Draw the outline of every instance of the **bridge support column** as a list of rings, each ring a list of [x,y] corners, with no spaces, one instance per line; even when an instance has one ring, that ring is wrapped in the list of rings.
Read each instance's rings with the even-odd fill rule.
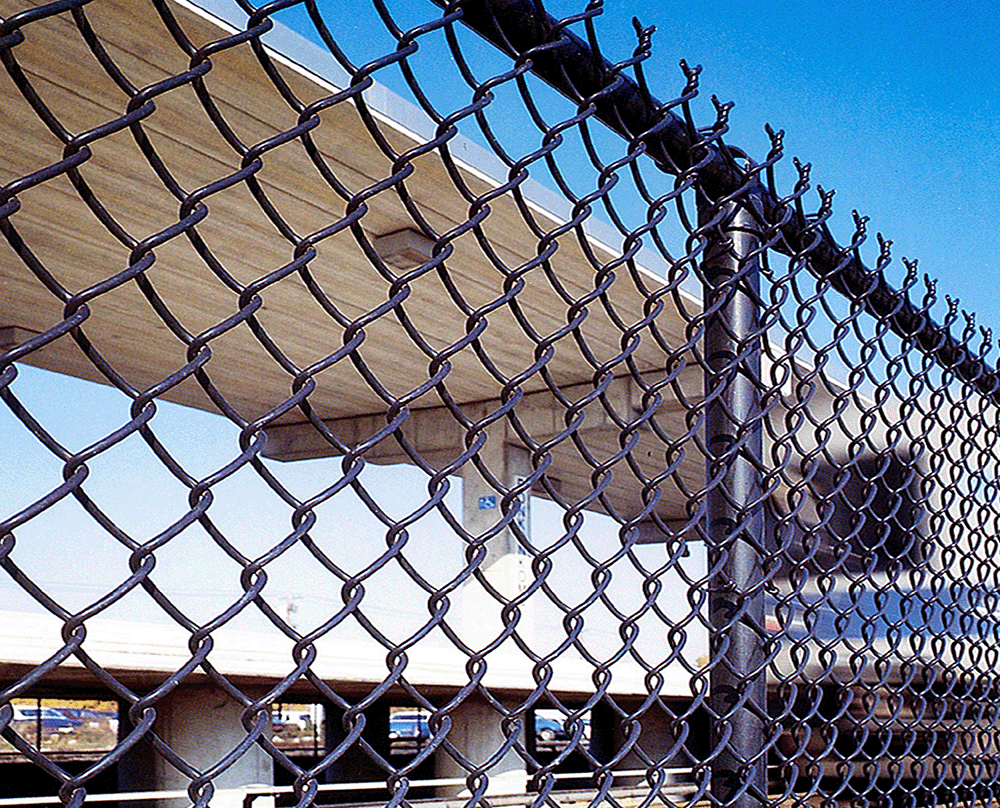
[[[463,484],[463,522],[466,530],[480,535],[493,527],[502,517],[502,492],[487,481],[476,466],[471,461],[462,466]],[[532,470],[528,450],[508,442],[506,422],[501,422],[488,427],[489,438],[479,452],[481,462],[501,485],[510,488],[522,482],[530,476]],[[507,554],[521,554],[522,550],[514,531],[509,528],[487,541],[487,555],[480,568],[486,570]],[[521,531],[530,534],[530,491],[519,496],[520,509],[514,521]],[[469,417],[483,417],[489,411],[489,407],[481,407]]]
[[[182,685],[156,703],[157,717],[154,731],[185,761],[200,772],[210,769],[248,736],[241,724],[242,706],[222,690],[212,685]],[[228,769],[212,777],[216,790],[251,785],[273,785],[273,761],[260,746],[252,745]],[[192,778],[177,769],[159,754],[155,754],[153,764],[153,787],[157,790],[188,789]],[[238,793],[215,795],[211,801],[212,808],[242,808],[243,796]],[[185,799],[160,800],[160,808],[174,808],[190,803]],[[254,803],[255,808],[265,808],[268,798],[258,798]]]
[[[503,714],[478,695],[472,695],[450,711],[452,726],[447,737],[463,760],[459,760],[442,747],[435,754],[435,778],[464,778],[477,769],[484,769],[488,779],[487,794],[522,794],[526,792],[527,776],[525,762],[513,747],[501,753],[507,738],[502,729]],[[437,797],[467,796],[470,792],[468,785],[438,786]],[[517,737],[523,743],[523,723]]]
[[[514,529],[509,527],[486,541],[487,554],[479,565],[489,585],[508,601],[516,597],[528,587],[532,579],[530,563],[531,557],[522,546]],[[480,460],[498,484],[508,490],[525,482],[533,471],[528,451],[513,442],[508,434],[506,422],[499,422],[488,428],[489,438],[479,452]],[[495,526],[503,516],[502,501],[505,492],[489,482],[471,461],[463,465],[463,525],[469,533],[481,536]],[[505,628],[500,614],[503,606],[480,582],[470,579],[462,589],[463,638],[473,647],[482,647],[493,641]],[[530,489],[518,496],[518,510],[513,519],[518,531],[530,537]],[[529,642],[533,629],[533,615],[530,603],[520,604],[516,631]],[[474,411],[470,408],[469,417],[484,418],[492,410],[490,405],[479,405]]]
[[[619,734],[617,727],[617,713],[606,703],[602,700],[591,709],[589,749],[591,755],[601,763],[606,763],[613,759]]]
[[[367,782],[385,780],[385,774],[360,747],[356,740],[326,771],[324,779],[326,783]],[[379,754],[388,759],[391,752],[389,733],[390,708],[387,704],[379,702],[363,710],[366,722],[362,734],[363,739]],[[330,755],[348,735],[343,723],[343,711],[331,703],[324,704],[325,720],[324,755]],[[367,802],[373,800],[373,791],[344,794],[345,801]]]
[[[670,754],[675,738],[669,717],[664,711],[654,704],[638,718],[640,731],[635,743],[614,768],[621,771],[647,770],[653,767],[660,768],[671,768],[675,765]],[[625,729],[621,719],[614,725],[614,744],[616,751],[622,749],[627,741]],[[624,786],[637,786],[646,783],[645,775],[615,776],[615,783]],[[664,782],[669,783],[674,780],[671,774]]]

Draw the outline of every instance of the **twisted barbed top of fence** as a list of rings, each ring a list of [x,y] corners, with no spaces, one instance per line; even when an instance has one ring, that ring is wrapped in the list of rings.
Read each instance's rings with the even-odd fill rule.
[[[688,124],[617,68],[590,45],[545,11],[539,0],[461,0],[457,3],[434,0],[440,7],[460,7],[464,23],[515,59],[531,50],[531,69],[536,75],[568,97],[594,98],[595,116],[623,138],[642,141],[646,151],[660,169],[674,174],[698,162],[698,179],[705,192],[714,200],[738,194],[764,225],[779,224],[781,238],[771,246],[788,256],[809,250],[806,261],[812,272],[852,299],[861,300],[869,314],[888,321],[893,331],[904,340],[915,340],[922,350],[995,403],[1000,404],[1000,377],[994,369],[968,349],[966,340],[955,339],[947,325],[940,325],[902,293],[889,285],[880,270],[867,268],[853,247],[840,247],[826,228],[813,228],[803,215],[777,198],[756,175],[741,168],[728,153],[691,131]],[[616,79],[609,87],[609,75]]]

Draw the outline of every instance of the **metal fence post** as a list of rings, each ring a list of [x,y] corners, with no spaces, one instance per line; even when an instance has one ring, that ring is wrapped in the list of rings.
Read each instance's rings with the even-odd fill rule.
[[[719,569],[710,583],[709,613],[711,628],[710,706],[712,747],[723,746],[712,762],[712,792],[719,805],[747,808],[766,802],[767,782],[764,724],[767,697],[763,647],[764,601],[761,555],[764,527],[761,475],[762,441],[759,386],[761,357],[758,316],[759,262],[753,254],[758,245],[755,222],[743,207],[731,201],[722,205],[703,205],[700,211],[701,227],[709,226],[702,268],[704,282],[707,481],[707,534],[710,569]]]

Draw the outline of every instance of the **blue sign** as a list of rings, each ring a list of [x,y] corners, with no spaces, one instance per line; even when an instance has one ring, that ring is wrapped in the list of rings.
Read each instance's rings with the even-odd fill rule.
[[[496,509],[497,505],[497,496],[483,496],[478,499],[478,508],[482,510]]]

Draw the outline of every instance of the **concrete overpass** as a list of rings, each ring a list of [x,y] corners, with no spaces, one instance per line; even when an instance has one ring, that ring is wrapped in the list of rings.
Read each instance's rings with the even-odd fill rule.
[[[123,232],[102,227],[65,176],[24,184],[10,222],[63,290],[55,294],[32,276],[6,241],[0,241],[0,345],[20,362],[105,383],[94,360],[99,355],[135,391],[155,390],[160,399],[214,412],[220,409],[192,375],[160,388],[163,379],[201,363],[216,392],[248,426],[247,441],[266,433],[265,457],[287,461],[321,457],[362,457],[371,464],[418,464],[428,476],[443,470],[462,477],[461,529],[473,537],[489,536],[483,579],[465,582],[449,605],[470,648],[484,648],[503,631],[502,608],[522,596],[519,630],[531,646],[564,615],[525,594],[536,578],[528,556],[518,552],[530,530],[530,495],[606,516],[612,538],[626,524],[649,543],[687,541],[686,581],[674,571],[664,577],[661,604],[669,619],[684,623],[707,565],[688,503],[704,487],[705,459],[695,441],[704,380],[693,353],[701,298],[685,285],[662,297],[655,338],[646,325],[627,365],[623,360],[624,331],[642,320],[649,289],[663,289],[666,266],[645,250],[585,312],[567,302],[595,293],[595,271],[621,257],[621,236],[591,216],[574,229],[569,204],[529,179],[520,186],[521,201],[502,193],[508,168],[460,135],[448,143],[452,161],[469,194],[460,193],[438,152],[420,153],[436,127],[416,109],[377,84],[364,91],[366,108],[393,152],[410,155],[407,188],[426,223],[441,235],[469,220],[471,194],[490,206],[479,227],[496,252],[485,251],[472,231],[435,242],[417,233],[412,212],[391,190],[371,194],[358,219],[296,140],[263,152],[254,177],[277,213],[270,218],[243,181],[204,197],[206,206],[181,205],[125,130],[93,140],[79,173]],[[129,98],[96,60],[66,16],[27,25],[16,57],[71,133],[89,132],[125,114]],[[208,120],[195,93],[188,88],[155,96],[156,112],[142,120],[142,128],[178,185],[189,192],[237,175],[251,165]],[[105,49],[139,88],[190,70],[193,61],[155,13],[137,0],[100,0],[86,9]],[[260,144],[297,126],[300,115],[281,98],[247,47],[213,52],[205,86],[243,144]],[[190,660],[189,630],[118,620],[88,619],[85,650],[136,693],[156,686]],[[158,706],[157,730],[197,768],[206,769],[243,738],[240,704],[211,693],[197,671]],[[399,167],[372,138],[357,105],[346,101],[325,108],[309,134],[322,160],[352,194],[373,189]],[[246,693],[262,696],[289,675],[294,643],[287,636],[224,629],[213,631],[212,665]],[[69,153],[8,81],[0,84],[3,183],[43,171]],[[305,106],[347,89],[351,79],[329,54],[277,25],[263,39],[284,80]],[[512,750],[491,761],[504,739],[499,712],[474,695],[451,709],[453,746],[505,786],[525,780],[524,761]],[[363,697],[386,680],[393,667],[377,642],[318,639],[311,671],[349,697]],[[469,654],[428,636],[407,649],[404,682],[445,703],[469,682]],[[0,674],[6,682],[25,676],[64,645],[60,619],[6,613]],[[534,662],[510,641],[490,651],[483,684],[511,709],[539,685]],[[246,27],[236,4],[215,0],[168,6],[197,48]],[[659,669],[661,696],[687,703],[707,646],[704,618],[683,625],[684,665],[674,661]],[[594,664],[570,648],[552,661],[549,691],[571,703],[584,703],[595,693]],[[623,705],[637,707],[649,693],[648,671],[627,655],[608,666],[607,692]],[[679,641],[661,621],[646,614],[634,647],[653,660],[664,661]],[[252,746],[217,784],[241,785],[266,779],[270,760]],[[287,362],[283,368],[244,322],[205,341],[194,337],[249,309]],[[297,271],[302,254],[274,222],[278,215],[297,236],[326,232],[308,263],[313,290]],[[166,319],[139,284],[96,286],[110,276],[145,263],[142,273],[172,312]],[[44,678],[49,688],[80,688],[94,680],[71,656]],[[632,433],[631,466],[619,459],[623,429],[651,407],[650,389],[664,393],[652,418]],[[308,375],[311,413],[326,435],[297,408],[282,409]],[[161,762],[146,787],[186,786],[188,778]],[[809,403],[818,414],[843,387],[823,377]],[[667,718],[654,707],[643,717],[646,738],[667,735]],[[201,246],[171,231],[180,220],[203,215],[196,225]],[[548,339],[566,329],[570,309],[585,345]],[[93,347],[89,358],[70,334],[50,329],[79,324]],[[512,283],[523,284],[519,311],[497,304]],[[465,771],[450,756],[440,754],[436,773],[447,778]],[[591,625],[614,636],[621,624],[607,616]],[[515,514],[516,529],[495,530],[505,509]],[[618,586],[641,590],[641,575],[619,576]],[[223,717],[205,726],[205,704],[213,702]],[[395,681],[387,696],[406,698],[403,681]],[[439,256],[450,281],[429,270]],[[553,237],[541,240],[524,214]],[[484,439],[471,462],[469,438]],[[0,15],[12,13],[12,0],[0,0]],[[221,743],[209,748],[203,741],[213,731]],[[603,738],[613,752],[621,737]],[[541,261],[540,240],[552,248]]]
[[[268,457],[286,460],[340,454],[353,446],[373,463],[423,462],[425,469],[455,468],[463,477],[463,524],[471,535],[489,534],[512,498],[527,530],[528,490],[638,522],[644,512],[642,478],[662,473],[665,444],[652,429],[640,429],[633,453],[643,473],[612,463],[601,500],[593,499],[592,471],[570,439],[555,440],[572,419],[594,458],[609,459],[619,452],[620,423],[633,421],[646,408],[637,379],[697,403],[701,396],[702,372],[690,362],[686,320],[678,315],[660,317],[660,340],[645,339],[631,358],[638,377],[622,364],[622,332],[610,312],[638,321],[645,298],[632,282],[614,284],[605,305],[593,305],[579,325],[591,355],[561,341],[546,365],[549,381],[532,371],[540,347],[524,334],[554,335],[566,326],[566,299],[594,291],[594,268],[620,256],[621,236],[592,218],[574,231],[566,203],[529,179],[521,188],[529,213],[543,230],[559,231],[547,260],[559,282],[555,286],[540,266],[537,239],[510,194],[492,197],[482,227],[497,253],[484,253],[471,232],[450,240],[445,262],[455,287],[448,290],[434,271],[413,276],[399,305],[426,343],[419,345],[396,318],[383,316],[364,322],[363,338],[329,316],[294,271],[250,297],[257,320],[293,365],[316,370],[309,406],[343,445],[331,445],[293,408],[272,421],[268,416],[295,392],[295,374],[272,360],[245,324],[214,337],[205,370],[219,394],[246,421],[266,420]],[[134,391],[151,390],[198,358],[191,339],[248,306],[235,287],[289,267],[294,249],[241,182],[209,197],[196,233],[233,280],[222,284],[188,239],[159,236],[199,210],[179,204],[125,130],[91,142],[79,174],[122,231],[102,227],[65,176],[19,187],[10,223],[64,291],[55,294],[33,277],[6,241],[0,242],[0,345],[21,362],[103,383],[102,360]],[[309,270],[331,306],[353,319],[377,310],[401,291],[373,268],[373,253],[398,275],[430,260],[433,243],[415,234],[413,218],[395,193],[370,196],[361,222],[318,243]],[[28,24],[16,58],[70,132],[87,132],[124,115],[129,98],[93,57],[68,15]],[[191,191],[241,171],[241,158],[205,117],[196,95],[187,89],[155,96],[156,111],[141,126],[179,186]],[[85,10],[106,51],[138,88],[188,70],[191,61],[156,14],[137,0],[101,2]],[[129,623],[88,619],[85,651],[137,693],[155,686],[190,660],[189,631],[141,622]],[[296,125],[297,114],[281,99],[246,47],[212,53],[206,87],[244,143],[260,143]],[[320,232],[349,214],[344,202],[318,174],[306,151],[294,143],[266,153],[256,178],[285,221],[299,234]],[[195,767],[204,770],[241,737],[240,706],[231,700],[212,729],[221,744],[205,746],[205,679],[196,673],[158,705],[157,731]],[[354,103],[329,106],[310,135],[341,183],[357,192],[393,172],[392,162],[371,138]],[[43,171],[67,152],[8,80],[0,84],[0,134],[6,145],[0,183]],[[261,694],[289,675],[290,639],[222,629],[213,633],[212,665],[246,691]],[[350,79],[327,53],[279,25],[263,39],[290,88],[308,104],[347,87]],[[468,201],[456,190],[438,153],[415,156],[407,187],[429,225],[444,234],[468,218]],[[7,612],[2,679],[15,682],[64,646],[59,619]],[[314,673],[358,696],[386,679],[384,647],[319,640]],[[407,651],[405,680],[431,697],[449,698],[468,680],[468,654],[427,639]],[[409,153],[434,136],[431,120],[377,84],[365,92],[366,106],[396,153]],[[486,763],[502,740],[499,714],[474,695],[451,710],[453,744],[472,760]],[[488,583],[508,600],[522,594],[534,576],[509,529],[488,543]],[[513,705],[537,686],[532,661],[509,643],[491,652],[485,686]],[[235,3],[171,4],[185,34],[200,46],[246,25]],[[482,583],[469,581],[457,596],[469,645],[483,647],[502,629],[501,605]],[[691,451],[661,483],[654,510],[669,525],[687,522],[685,495],[703,484],[704,460]],[[448,144],[458,172],[472,194],[485,198],[503,184],[506,168],[484,150],[460,137]],[[594,666],[570,649],[552,663],[551,693],[582,702],[594,693]],[[449,409],[427,380],[437,372],[426,350],[444,352],[466,339],[468,310],[485,310],[479,343],[495,364],[491,372],[468,346],[448,355]],[[347,359],[318,370],[343,344],[363,339],[357,353],[409,412],[395,436],[386,430],[385,400]],[[638,703],[648,691],[643,669],[627,656],[611,665],[610,693]],[[90,294],[103,279],[145,260],[144,274],[176,319],[166,322],[136,284],[124,283]],[[212,412],[219,409],[192,376],[158,391],[159,398]],[[260,782],[270,764],[262,749],[251,747],[217,785]],[[86,688],[94,679],[72,655],[44,678],[44,688]],[[489,308],[505,287],[496,260],[519,270],[522,324],[508,307]],[[467,451],[457,413],[484,426],[479,470],[460,457]],[[663,696],[690,698],[690,673],[675,663],[664,670]],[[679,438],[689,432],[684,406],[664,403],[657,415],[663,429]],[[511,750],[490,768],[496,783],[525,777],[523,761]],[[147,788],[186,786],[188,778],[161,762]],[[645,252],[636,281],[655,288],[663,284],[663,269]],[[665,628],[661,625],[639,641],[655,659],[666,652]],[[689,658],[705,656],[703,624],[686,627]],[[493,418],[512,391],[524,396],[516,410],[521,433],[510,420]],[[552,459],[542,484],[524,433]],[[89,356],[69,334],[50,330],[64,322],[78,324],[90,342]],[[553,617],[526,603],[522,633]],[[451,777],[464,770],[442,755],[437,774]],[[695,544],[691,576],[704,569],[704,554]],[[680,290],[680,300],[697,312],[698,299]],[[690,605],[677,596],[678,621]],[[18,10],[2,0],[0,15]]]

